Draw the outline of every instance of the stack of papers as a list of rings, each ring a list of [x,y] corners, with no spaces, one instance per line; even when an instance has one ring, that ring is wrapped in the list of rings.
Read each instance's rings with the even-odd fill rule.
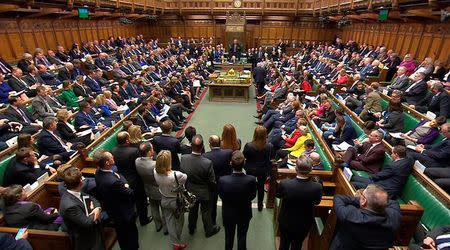
[[[340,144],[333,144],[332,146],[335,151],[345,151],[349,148],[353,146],[351,145],[344,141],[345,142],[343,142]]]

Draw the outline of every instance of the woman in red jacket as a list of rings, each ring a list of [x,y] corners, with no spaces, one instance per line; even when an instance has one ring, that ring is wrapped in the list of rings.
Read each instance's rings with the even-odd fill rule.
[[[345,85],[348,81],[348,76],[345,69],[343,69],[340,71],[339,78],[338,76],[335,80],[335,83],[339,85]]]

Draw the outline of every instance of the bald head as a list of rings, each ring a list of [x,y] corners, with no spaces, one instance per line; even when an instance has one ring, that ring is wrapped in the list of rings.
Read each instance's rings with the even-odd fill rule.
[[[321,162],[320,155],[318,153],[314,152],[309,155],[309,156],[312,160],[313,161],[313,165],[319,164]]]
[[[220,147],[220,137],[217,135],[211,135],[209,139],[210,148]]]
[[[130,136],[128,132],[124,131],[117,133],[117,141],[119,145],[124,145],[129,144],[129,140]]]

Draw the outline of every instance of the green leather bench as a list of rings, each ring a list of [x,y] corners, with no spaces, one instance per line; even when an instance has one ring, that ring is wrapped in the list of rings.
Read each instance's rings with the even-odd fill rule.
[[[93,157],[94,153],[101,149],[105,149],[109,151],[112,151],[110,150],[118,145],[116,137],[119,132],[121,132],[123,127],[121,125],[116,131],[103,141],[93,148],[89,154],[90,157]]]
[[[312,136],[312,140],[314,141],[316,152],[319,154],[324,165],[324,170],[331,171],[332,167],[332,166],[324,151],[320,145],[317,139],[314,134],[312,129],[308,126],[308,128]]]
[[[0,186],[4,185],[3,184],[3,179],[6,168],[11,161],[15,156],[15,154],[11,154],[11,155],[4,159],[0,161]]]

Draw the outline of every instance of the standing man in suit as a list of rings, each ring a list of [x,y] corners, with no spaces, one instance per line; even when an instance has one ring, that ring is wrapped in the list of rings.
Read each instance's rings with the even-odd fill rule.
[[[400,226],[402,218],[398,202],[394,200],[389,200],[387,192],[382,188],[375,184],[369,184],[360,197],[356,197],[343,195],[334,195],[334,209],[336,213],[338,221],[338,229],[331,245],[330,250],[347,249],[387,249],[393,246],[397,230]]]
[[[391,156],[392,162],[388,163],[381,171],[377,173],[372,175],[368,178],[357,176],[352,176],[351,181],[355,188],[355,189],[359,189],[366,188],[370,184],[374,183],[385,189],[391,199],[395,200],[400,196],[405,185],[412,170],[414,163],[411,158],[406,157],[406,148],[403,146],[395,146],[392,151]]]
[[[192,149],[192,154],[182,155],[180,170],[187,174],[186,189],[196,195],[197,200],[193,207],[189,210],[189,223],[188,228],[191,235],[195,233],[198,215],[199,206],[201,206],[202,219],[206,237],[211,237],[220,231],[220,226],[214,226],[212,222],[211,213],[210,199],[213,192],[216,188],[215,178],[212,161],[202,156],[203,146],[204,148],[202,135],[197,134],[193,138],[191,143]]]
[[[246,250],[246,238],[249,225],[252,215],[252,209],[251,205],[252,201],[256,196],[256,181],[255,177],[243,173],[243,168],[245,159],[243,154],[237,150],[232,153],[231,160],[231,167],[233,170],[233,174],[224,176],[219,179],[217,189],[223,203],[222,213],[223,223],[225,230],[225,249],[229,250],[233,249],[234,237],[236,228],[237,226],[238,250]]]
[[[211,151],[205,153],[202,155],[212,161],[213,165],[216,183],[218,183],[219,178],[226,175],[230,175],[232,172],[232,168],[230,168],[230,163],[232,155],[232,149],[221,149],[220,146],[221,142],[220,141],[220,137],[216,135],[211,135],[209,139],[209,144]],[[212,207],[211,214],[212,220],[214,225],[216,225],[218,193],[214,192],[212,198]]]
[[[37,119],[25,108],[23,106],[23,101],[21,97],[15,96],[10,96],[8,99],[10,106],[5,110],[3,114],[8,120],[13,122],[17,122],[23,125],[23,129],[19,132],[24,133],[35,134],[40,130],[41,126],[37,123]]]
[[[358,147],[357,151],[354,147],[349,147],[342,158],[344,167],[349,167],[356,170],[360,170],[365,171],[370,174],[374,174],[380,171],[385,157],[385,149],[383,143],[382,145],[383,133],[378,130],[373,130],[369,136],[369,143],[364,144],[362,145],[358,143],[354,144]]]
[[[136,226],[136,214],[134,208],[134,198],[133,191],[124,176],[114,172],[110,169],[115,164],[113,156],[108,151],[101,149],[94,154],[94,161],[99,168],[97,170],[95,174],[95,179],[99,196],[105,210],[114,223],[120,248],[130,250],[135,250],[139,248],[138,234],[138,230]]]
[[[264,93],[265,92],[264,87],[265,83],[266,71],[263,67],[263,65],[260,61],[258,64],[257,62],[257,67],[254,68],[252,74],[257,88],[258,94],[258,96],[262,96]]]
[[[418,105],[426,96],[428,90],[428,86],[424,80],[426,76],[423,72],[418,72],[420,73],[415,74],[413,82],[408,87],[404,92],[403,95],[407,103],[411,105]]]
[[[180,141],[176,138],[170,135],[172,131],[173,126],[172,121],[168,120],[165,120],[161,125],[162,134],[158,135],[153,138],[153,144],[156,155],[157,154],[162,150],[167,150],[171,151],[172,157],[172,169],[175,170],[180,170],[180,161],[178,155],[181,151],[181,146]]]
[[[129,140],[130,136],[128,132],[122,131],[117,134],[117,138],[118,146],[113,148],[111,152],[114,157],[114,161],[118,169],[118,172],[124,176],[128,182],[134,193],[136,203],[136,207],[139,218],[140,223],[142,226],[146,225],[152,221],[152,218],[148,218],[147,202],[147,198],[145,192],[144,186],[141,178],[137,172],[135,162],[137,158],[139,153],[137,147],[131,147]]]
[[[62,194],[59,209],[60,207],[60,213],[68,230],[74,250],[104,250],[105,248],[102,236],[102,228],[100,224],[99,217],[101,210],[100,203],[93,197],[82,192],[81,191],[83,183],[81,171],[75,167],[70,167],[64,171],[63,175],[64,183],[68,190]],[[86,211],[86,210],[83,198],[87,196],[92,203],[86,205],[91,207],[91,212]]]
[[[277,193],[275,197],[282,198],[282,203],[278,220],[280,229],[280,250],[287,250],[291,249],[296,250],[300,250],[303,242],[313,224],[313,207],[320,203],[322,195],[322,185],[319,183],[310,181],[308,175],[311,172],[313,163],[311,159],[305,155],[301,155],[296,162],[296,168],[297,176],[295,179],[285,180],[281,181],[277,188]]]

